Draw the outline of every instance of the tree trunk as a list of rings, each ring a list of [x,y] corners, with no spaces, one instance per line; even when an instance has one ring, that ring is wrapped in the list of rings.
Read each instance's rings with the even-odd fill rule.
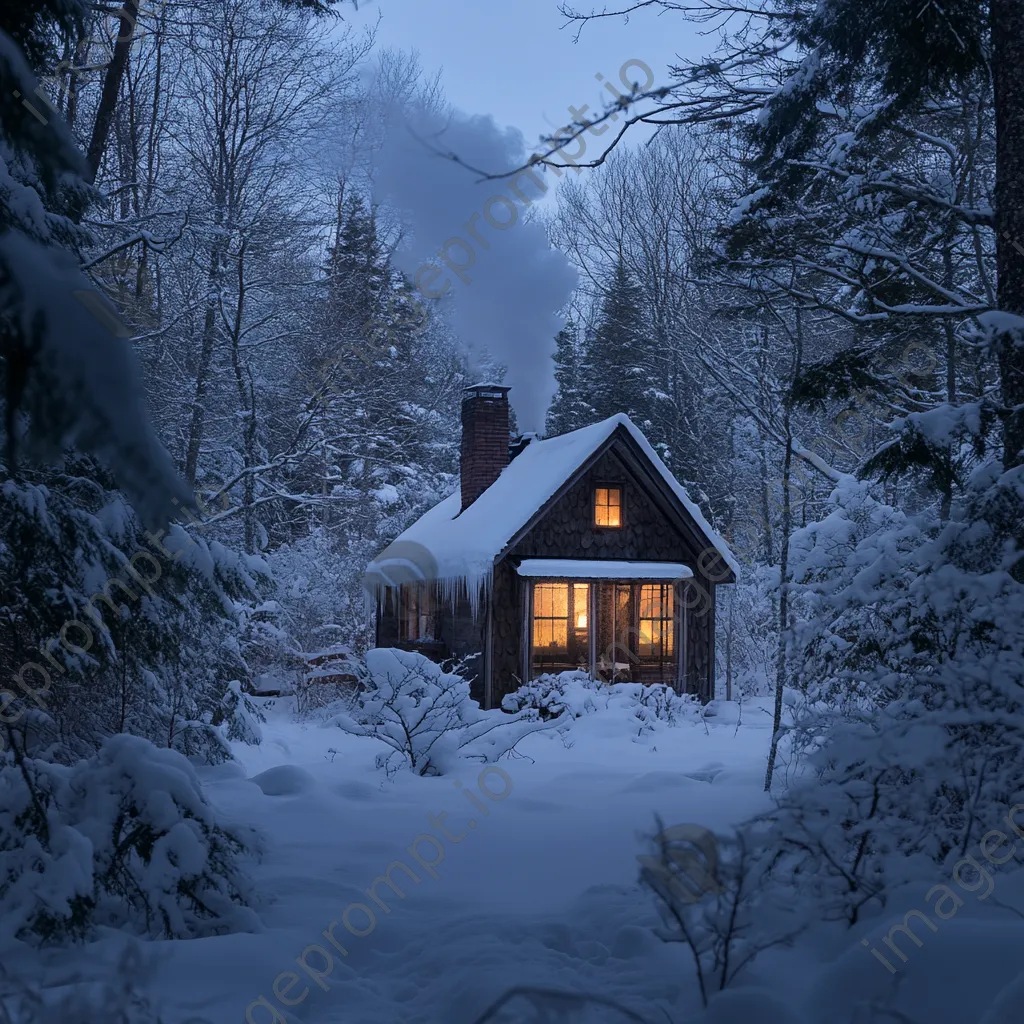
[[[112,59],[107,67],[92,135],[87,153],[88,182],[95,182],[106,145],[115,112],[121,84],[125,71],[139,13],[140,0],[126,0],[120,11],[119,33],[116,40]]]
[[[779,644],[777,658],[773,731],[765,778],[765,791],[770,793],[780,737],[784,690],[787,680],[787,635],[789,627],[789,554],[792,526],[791,474],[792,467],[793,443],[791,424],[791,404],[787,396],[784,408],[785,448],[782,485],[783,489],[783,500],[780,551]],[[790,381],[790,389],[799,376],[802,365],[802,323],[801,312],[798,307],[795,311],[794,353],[793,366]]]
[[[787,670],[786,647],[786,630],[789,610],[788,561],[791,526],[791,503],[790,480],[792,461],[792,437],[790,431],[788,408],[786,414],[786,442],[783,475],[783,505],[780,568],[779,625],[779,643],[777,655],[773,731],[765,778],[765,791],[769,792],[771,788],[781,728],[783,699]]]
[[[187,482],[194,488],[205,423],[205,401],[208,388],[214,348],[218,326],[217,322],[219,295],[221,285],[222,243],[219,237],[219,222],[217,236],[212,244],[208,277],[208,293],[199,363],[196,372],[196,388],[189,430],[184,470]]]
[[[243,415],[243,430],[242,437],[243,467],[246,471],[243,487],[243,527],[244,547],[247,553],[252,554],[256,552],[255,521],[253,505],[255,496],[255,483],[252,471],[255,466],[257,430],[254,383],[250,369],[242,363],[241,344],[246,298],[245,264],[247,245],[242,241],[237,258],[237,295],[231,341],[231,355],[240,411]]]
[[[955,325],[951,318],[943,317],[942,328],[945,341],[946,385],[946,400],[951,407],[956,404],[957,348]],[[945,523],[951,515],[954,482],[953,477],[955,451],[952,442],[945,456],[947,476],[943,486],[940,508],[940,520]],[[952,288],[954,279],[952,253],[953,240],[950,236],[943,248],[944,277],[943,282],[945,287]]]
[[[733,675],[732,650],[734,631],[734,606],[733,587],[729,587],[728,592],[728,620],[726,640],[726,701],[733,701]]]
[[[990,0],[990,17],[996,133],[995,222],[999,310],[1024,318],[1024,255],[1019,251],[1024,245],[1024,2],[1020,0]],[[1003,426],[1004,466],[1009,468],[1024,464],[1024,329],[1002,333],[999,356],[1003,402],[1011,410]]]

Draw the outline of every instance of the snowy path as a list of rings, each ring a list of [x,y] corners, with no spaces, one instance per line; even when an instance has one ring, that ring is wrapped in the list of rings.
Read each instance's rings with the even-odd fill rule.
[[[651,1024],[893,1024],[1018,1024],[1024,1013],[1024,979],[1019,962],[1024,926],[1012,907],[1024,905],[1024,869],[997,872],[998,893],[984,902],[965,893],[959,914],[924,933],[897,975],[892,977],[860,943],[876,944],[909,911],[922,906],[930,885],[951,880],[940,872],[890,896],[888,909],[849,931],[811,928],[795,950],[773,950],[760,956],[740,987],[725,991],[702,1013],[687,950],[656,939],[653,899],[636,885],[636,857],[659,814],[666,825],[691,821],[722,832],[767,804],[761,787],[771,722],[764,706],[747,704],[740,727],[731,722],[681,725],[635,743],[630,717],[603,710],[574,722],[567,745],[556,732],[531,736],[520,745],[526,756],[485,771],[467,767],[455,777],[420,779],[405,773],[387,781],[374,765],[377,743],[295,720],[281,701],[270,713],[261,747],[237,746],[240,762],[202,771],[206,793],[228,818],[255,827],[264,838],[265,854],[252,870],[261,896],[262,932],[177,942],[144,943],[155,974],[135,977],[160,1010],[162,1024],[470,1024],[487,1006],[514,984],[580,991],[612,997]],[[77,949],[35,951],[62,985],[103,975],[125,940],[117,934]],[[559,1017],[560,1024],[622,1024],[622,1015],[598,1009]],[[536,1020],[515,1012],[500,1023]],[[389,871],[397,893],[381,879]],[[876,1010],[854,1009],[867,999]]]
[[[636,886],[636,858],[659,813],[667,824],[693,821],[715,829],[741,819],[763,805],[762,784],[769,720],[764,711],[749,705],[743,725],[686,726],[634,743],[622,720],[596,715],[575,722],[570,750],[555,733],[532,737],[520,746],[526,758],[501,763],[509,782],[493,771],[480,780],[479,769],[469,768],[456,778],[422,779],[403,774],[388,782],[373,766],[376,744],[313,725],[299,725],[279,706],[272,711],[262,747],[238,747],[244,767],[228,766],[205,773],[209,797],[237,820],[258,827],[266,837],[267,851],[255,874],[261,891],[274,900],[260,910],[266,932],[164,946],[170,955],[160,965],[169,1018],[176,1021],[187,1010],[227,1024],[244,1021],[247,1007],[254,1024],[291,1019],[311,1024],[409,1022],[464,1024],[513,983],[599,990],[649,1014],[658,1004],[676,1005],[684,978],[681,949],[666,947],[649,933],[655,915],[650,897]],[[391,872],[405,898],[380,883],[375,890],[387,913],[364,892],[397,859],[418,873],[414,883],[401,868]],[[357,902],[376,913],[372,926],[365,911],[351,908],[345,929],[342,913]],[[491,790],[505,798],[486,801],[477,787],[480,781]],[[331,924],[345,956],[322,934]],[[271,769],[264,792],[251,778]],[[283,1003],[307,993],[285,1018]],[[661,991],[652,991],[652,976],[663,979]],[[465,797],[470,789],[484,814]],[[295,963],[304,954],[308,972]]]

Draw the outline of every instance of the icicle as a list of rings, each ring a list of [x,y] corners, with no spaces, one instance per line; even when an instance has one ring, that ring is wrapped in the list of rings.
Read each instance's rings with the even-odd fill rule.
[[[489,570],[468,576],[448,576],[429,581],[434,584],[439,602],[447,605],[456,614],[460,605],[464,600],[469,604],[470,612],[473,619],[478,620],[490,597],[493,580],[493,571]],[[387,594],[390,590],[397,593],[398,587],[390,587],[379,579],[371,581],[367,579],[364,586],[364,599],[366,611],[371,617],[377,615],[385,606]]]

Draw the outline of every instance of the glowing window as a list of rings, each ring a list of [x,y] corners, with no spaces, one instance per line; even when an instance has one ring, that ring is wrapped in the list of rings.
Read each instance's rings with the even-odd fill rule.
[[[613,487],[598,487],[595,491],[595,526],[615,528],[622,526],[621,488]]]
[[[674,631],[673,610],[673,587],[669,585],[641,585],[640,590],[638,655],[647,658],[664,658],[672,655]]]
[[[574,621],[578,641],[586,642],[588,622],[589,584],[574,583],[573,588],[573,610],[572,617]]]
[[[534,585],[534,604],[533,645],[535,649],[553,649],[567,652],[569,631],[569,583],[544,583]]]

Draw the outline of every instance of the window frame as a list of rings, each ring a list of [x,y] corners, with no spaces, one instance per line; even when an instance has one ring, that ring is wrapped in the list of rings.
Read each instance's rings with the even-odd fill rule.
[[[597,530],[604,530],[615,531],[624,529],[626,525],[625,500],[625,485],[621,482],[605,481],[598,481],[593,484],[591,502],[591,523],[593,528]],[[618,525],[602,524],[597,522],[598,496],[598,490],[617,491],[619,496],[618,506],[619,514],[619,521]],[[610,502],[606,507],[611,508]]]
[[[538,667],[538,659],[545,662],[545,653],[554,656],[554,660],[564,660],[569,667],[561,670],[572,670],[574,662],[577,668],[581,659],[588,666],[590,661],[591,599],[594,584],[590,581],[567,578],[543,578],[530,581],[527,606],[529,619],[527,631],[528,676],[533,679]],[[566,612],[565,616],[537,615],[538,589],[551,586],[566,587]],[[537,646],[537,621],[545,623],[564,623],[566,631],[566,642],[564,647]],[[581,613],[586,616],[587,625],[581,628],[576,625]],[[582,597],[582,608],[578,605]]]
[[[636,599],[637,611],[637,656],[642,660],[663,662],[677,658],[677,646],[675,609],[677,598],[675,584],[644,581],[637,585]],[[645,590],[657,589],[658,593],[650,598],[657,601],[658,614],[644,615]],[[642,646],[649,646],[653,649],[649,651],[641,650],[645,623],[650,623],[652,640],[649,644]],[[653,642],[653,625],[658,624],[658,643]]]
[[[428,581],[420,581],[401,583],[398,589],[398,638],[400,643],[415,644],[427,644],[437,642],[439,629],[439,602],[435,587]],[[415,620],[415,636],[410,635],[409,627],[411,620]]]
[[[530,635],[530,643],[531,651],[541,650],[560,653],[564,652],[567,658],[570,650],[572,627],[571,618],[572,596],[572,585],[569,580],[538,580],[533,582],[530,606],[531,610]],[[565,588],[565,605],[566,611],[564,615],[542,615],[538,613],[538,599],[541,595],[550,596],[544,592],[556,588]],[[565,626],[565,646],[552,644],[541,647],[537,642],[537,623],[553,624],[559,623]],[[552,635],[556,631],[552,627]]]

